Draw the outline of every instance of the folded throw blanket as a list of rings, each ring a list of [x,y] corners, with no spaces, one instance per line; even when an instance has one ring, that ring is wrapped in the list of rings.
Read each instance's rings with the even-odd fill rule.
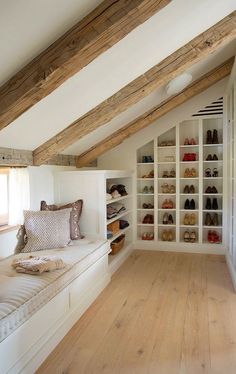
[[[62,259],[56,256],[30,256],[26,258],[15,259],[12,263],[12,267],[16,269],[16,271],[20,273],[24,273],[36,275],[41,273],[55,270],[64,268],[66,265]]]

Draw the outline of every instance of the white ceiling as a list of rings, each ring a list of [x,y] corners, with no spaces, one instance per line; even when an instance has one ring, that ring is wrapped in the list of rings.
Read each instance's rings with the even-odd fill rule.
[[[235,9],[235,0],[216,1],[212,0],[174,0],[170,4],[92,62],[81,71],[63,84],[51,94],[21,116],[9,126],[0,132],[0,146],[32,150],[66,127],[75,120],[97,105],[179,48],[196,36],[210,27]],[[59,36],[101,1],[91,0],[17,0],[0,1],[0,35],[5,35],[0,41],[1,58],[0,63],[0,81],[4,81]],[[100,140],[161,101],[166,97],[165,90],[162,88],[117,117],[110,123],[86,137],[64,151],[64,153],[79,154]],[[236,43],[232,42],[222,50],[215,53],[189,70],[195,79],[220,63],[235,53]]]

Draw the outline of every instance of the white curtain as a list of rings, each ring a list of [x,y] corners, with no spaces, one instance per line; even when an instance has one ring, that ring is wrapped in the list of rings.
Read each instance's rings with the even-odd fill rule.
[[[11,168],[9,174],[9,225],[23,224],[23,210],[29,209],[30,198],[29,183],[29,174],[27,168]]]

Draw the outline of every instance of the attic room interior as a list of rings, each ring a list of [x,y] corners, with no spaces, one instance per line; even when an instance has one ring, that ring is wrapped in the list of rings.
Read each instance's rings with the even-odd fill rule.
[[[40,0],[1,0],[0,5],[0,276],[0,374],[201,374],[236,374],[236,93],[236,0]]]

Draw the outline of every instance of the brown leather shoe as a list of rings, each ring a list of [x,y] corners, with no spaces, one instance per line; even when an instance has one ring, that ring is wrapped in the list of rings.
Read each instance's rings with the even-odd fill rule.
[[[189,192],[191,194],[195,194],[195,189],[194,185],[190,185]]]
[[[207,212],[205,219],[205,226],[211,226],[212,224],[211,215],[208,213]]]

